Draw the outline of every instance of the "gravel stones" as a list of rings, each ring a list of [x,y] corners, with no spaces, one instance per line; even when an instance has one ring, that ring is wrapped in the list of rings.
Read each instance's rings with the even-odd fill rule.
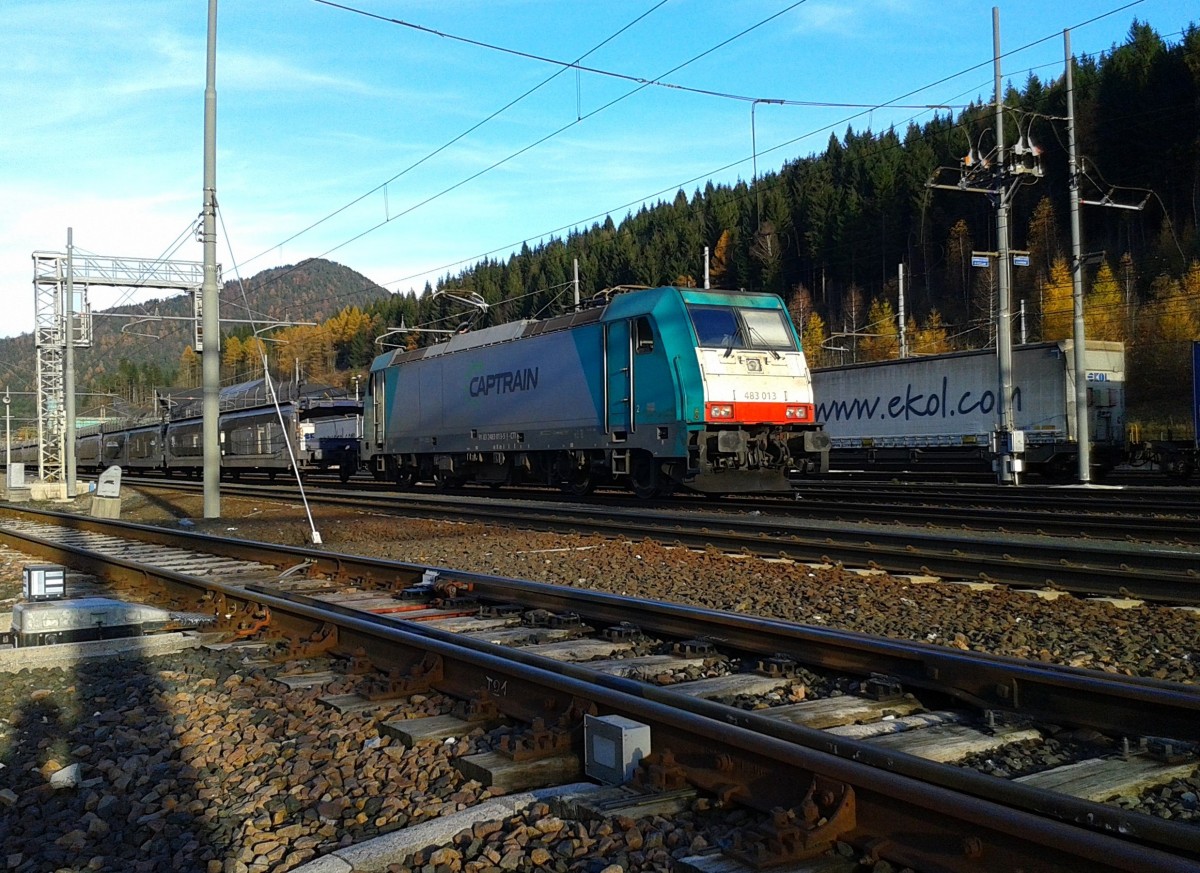
[[[0,711],[8,713],[0,727],[0,833],[5,833],[6,868],[21,873],[58,869],[252,871],[287,870],[328,850],[478,803],[489,791],[466,780],[452,766],[452,757],[467,746],[438,743],[405,750],[377,732],[373,715],[341,715],[315,702],[320,690],[284,692],[264,670],[242,666],[235,655],[191,652],[162,658],[80,663],[73,671],[40,668],[0,677]],[[409,714],[402,705],[384,714],[394,719]]]
[[[553,814],[547,804],[535,804],[528,809],[501,822],[482,823],[458,833],[447,845],[427,847],[387,867],[389,873],[494,873],[498,871],[564,873],[635,873],[670,870],[675,859],[698,853],[728,837],[736,823],[745,823],[747,813],[725,814],[693,810],[670,818],[655,816],[637,820],[623,816],[589,821],[567,821]]]
[[[227,873],[286,871],[337,848],[476,804],[489,793],[454,770],[452,758],[489,749],[497,738],[477,732],[454,742],[406,748],[376,730],[376,720],[444,714],[451,704],[437,695],[415,697],[389,712],[342,716],[316,703],[319,694],[351,691],[350,681],[322,689],[283,691],[263,668],[245,666],[235,654],[189,653],[151,658],[81,663],[72,670],[42,668],[0,677],[0,828],[5,836],[0,864],[17,873],[63,869],[161,872],[166,869]],[[1089,668],[1195,682],[1196,616],[1155,606],[1125,611],[1068,597],[1050,601],[1000,589],[983,591],[783,562],[594,537],[509,531],[475,525],[405,520],[314,506],[325,548],[680,602]],[[490,873],[539,870],[565,873],[633,873],[668,870],[675,859],[721,843],[740,815],[699,809],[670,819],[567,822],[538,807],[502,822],[480,823],[447,844],[414,854],[393,869],[425,873]],[[309,546],[309,530],[299,511],[225,497],[226,520],[195,521],[194,530]],[[200,516],[199,496],[143,498],[127,487],[124,519],[175,525],[179,517]],[[1149,793],[1139,801],[1146,811],[1178,820],[1195,820],[1200,783],[1191,778]],[[1047,757],[1076,751],[1047,745],[1047,751],[1002,750],[972,765],[997,775],[1044,768]],[[819,677],[803,670],[778,704],[800,695],[838,694]],[[9,599],[19,588],[22,557],[0,553]],[[51,778],[70,770],[73,787],[54,788]],[[762,705],[748,697],[737,706]]]

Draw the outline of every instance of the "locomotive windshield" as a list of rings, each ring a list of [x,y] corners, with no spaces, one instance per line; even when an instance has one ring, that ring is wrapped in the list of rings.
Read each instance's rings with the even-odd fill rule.
[[[784,351],[795,351],[793,336],[780,310],[737,307],[687,306],[700,347]]]

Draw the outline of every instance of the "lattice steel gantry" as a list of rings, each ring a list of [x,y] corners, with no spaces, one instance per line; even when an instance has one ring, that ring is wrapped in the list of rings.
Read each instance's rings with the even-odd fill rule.
[[[39,478],[45,482],[65,483],[65,444],[68,424],[65,409],[66,382],[65,359],[68,339],[72,339],[74,348],[86,348],[92,345],[92,318],[86,297],[88,286],[159,290],[187,290],[197,299],[203,280],[203,266],[201,262],[90,255],[73,251],[70,257],[70,277],[68,273],[68,254],[57,252],[34,252],[35,340],[37,355],[38,430],[39,444]],[[72,286],[79,303],[67,300],[67,284]],[[70,312],[71,324],[66,324]]]

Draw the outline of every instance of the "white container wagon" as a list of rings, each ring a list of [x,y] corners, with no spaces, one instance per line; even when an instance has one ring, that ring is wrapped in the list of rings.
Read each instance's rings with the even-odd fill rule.
[[[832,440],[831,466],[838,469],[946,472],[991,471],[995,453],[991,438],[998,421],[998,367],[995,349],[989,349],[816,369],[812,372],[818,419]],[[1014,348],[1012,373],[1014,428],[1023,435],[1025,470],[1052,477],[1070,477],[1078,464],[1078,445],[1076,436],[1073,341],[1026,344]],[[1085,380],[1087,385],[1088,425],[1092,464],[1100,473],[1120,462],[1125,454],[1124,345],[1094,340],[1087,343]]]

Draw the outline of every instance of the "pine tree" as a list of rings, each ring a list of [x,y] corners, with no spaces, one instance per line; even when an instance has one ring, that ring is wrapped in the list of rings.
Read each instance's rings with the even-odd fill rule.
[[[965,306],[971,284],[971,254],[973,245],[969,229],[965,220],[959,219],[950,230],[946,246],[946,282],[949,293],[960,298]]]
[[[1165,386],[1186,386],[1190,383],[1191,342],[1200,336],[1200,262],[1193,261],[1182,282],[1176,281],[1165,275],[1154,280],[1152,291],[1154,297],[1141,308],[1138,320],[1136,341],[1127,366],[1130,393],[1136,400],[1135,413],[1153,421],[1189,428],[1188,416],[1181,414],[1177,401],[1179,395],[1188,395],[1186,390],[1164,390]]]

